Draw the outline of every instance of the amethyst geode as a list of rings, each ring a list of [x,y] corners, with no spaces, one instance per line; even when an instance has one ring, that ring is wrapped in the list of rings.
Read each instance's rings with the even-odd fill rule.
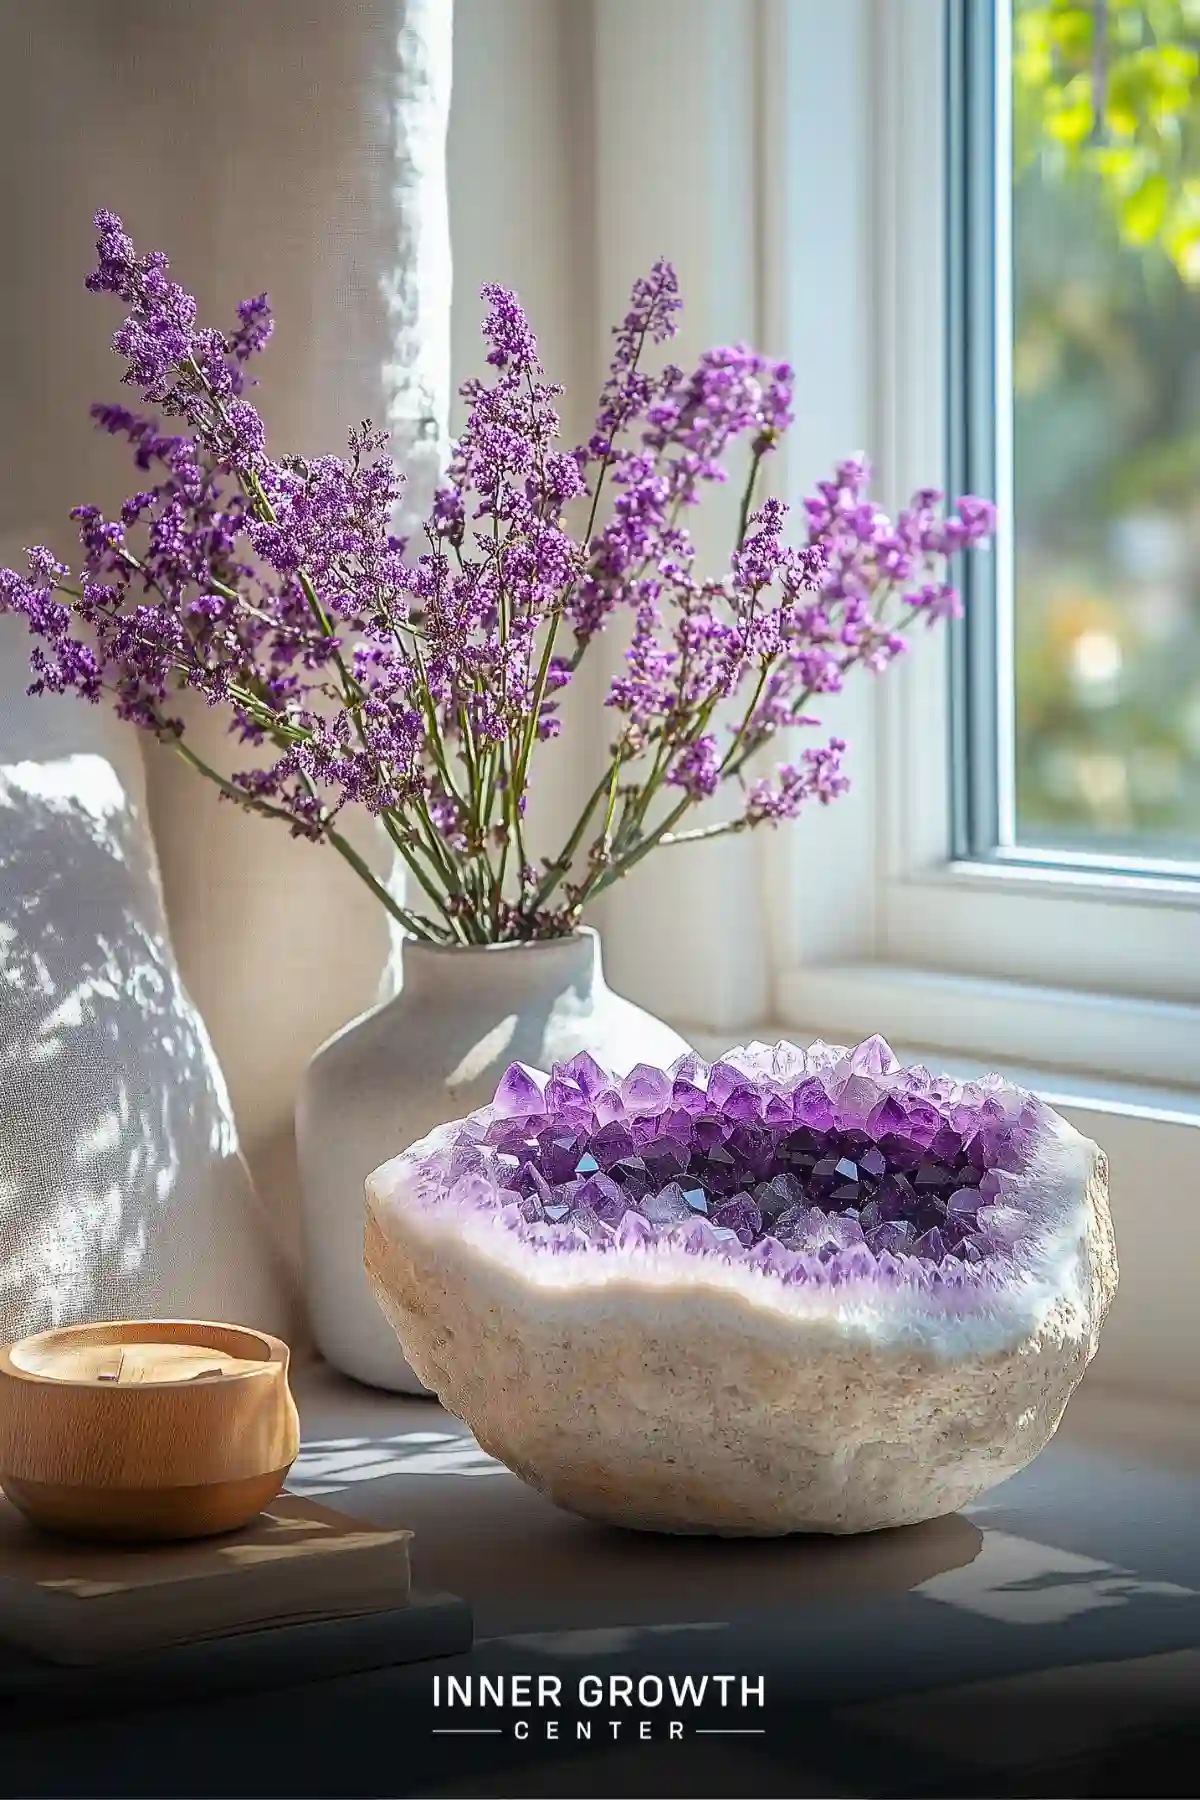
[[[689,1055],[665,1071],[642,1065],[618,1081],[585,1055],[544,1075],[514,1064],[489,1107],[435,1132],[368,1180],[367,1268],[413,1368],[495,1456],[564,1505],[594,1517],[655,1529],[772,1534],[797,1530],[856,1531],[916,1521],[952,1510],[1025,1464],[1046,1443],[1091,1355],[1117,1280],[1103,1154],[1035,1097],[995,1077],[968,1085],[899,1064],[879,1037],[853,1048],[750,1045],[709,1066]]]

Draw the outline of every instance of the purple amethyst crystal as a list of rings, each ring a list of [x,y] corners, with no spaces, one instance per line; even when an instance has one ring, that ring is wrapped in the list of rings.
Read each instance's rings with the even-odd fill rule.
[[[672,1182],[656,1194],[647,1193],[643,1197],[637,1210],[655,1226],[687,1223],[695,1216],[683,1190],[677,1182]]]
[[[611,1226],[619,1224],[628,1208],[627,1198],[618,1182],[610,1176],[598,1172],[587,1177],[579,1184],[572,1197],[575,1205],[589,1209],[601,1222]]]
[[[544,1091],[547,1085],[547,1077],[519,1063],[513,1063],[506,1071],[500,1082],[493,1105],[496,1118],[528,1118],[536,1114],[545,1114]]]
[[[672,1078],[664,1072],[645,1064],[638,1064],[622,1082],[620,1091],[628,1112],[632,1114],[648,1114],[658,1117],[670,1106],[672,1093]]]
[[[713,1213],[713,1224],[719,1227],[733,1230],[744,1245],[749,1246],[758,1241],[763,1232],[763,1222],[761,1213],[749,1195],[741,1193],[721,1206]]]
[[[556,1073],[576,1084],[585,1098],[590,1099],[611,1085],[610,1078],[598,1062],[585,1052],[581,1052],[564,1065],[558,1066]]]
[[[923,1282],[979,1281],[1034,1229],[1030,1214],[1004,1199],[1026,1166],[1041,1116],[1039,1101],[995,1081],[962,1085],[919,1068],[902,1069],[883,1039],[871,1038],[850,1052],[819,1044],[806,1052],[789,1045],[736,1051],[711,1067],[689,1054],[664,1071],[642,1063],[618,1079],[585,1054],[544,1074],[516,1063],[504,1074],[493,1106],[460,1125],[440,1153],[464,1205],[503,1204],[505,1224],[554,1249],[640,1249],[662,1242],[688,1254],[718,1253],[790,1283],[897,1278],[897,1270]]]
[[[850,1066],[853,1072],[876,1076],[896,1071],[899,1067],[897,1059],[883,1038],[877,1035],[866,1040],[854,1049],[850,1057]]]

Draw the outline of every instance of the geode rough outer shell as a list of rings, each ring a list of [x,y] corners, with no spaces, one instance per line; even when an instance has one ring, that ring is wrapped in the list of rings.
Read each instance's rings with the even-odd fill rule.
[[[378,1299],[415,1371],[490,1452],[557,1503],[587,1517],[644,1529],[741,1535],[869,1531],[949,1514],[1027,1464],[1048,1442],[1092,1354],[1118,1279],[1103,1152],[1033,1096],[995,1077],[967,1085],[900,1065],[878,1037],[854,1048],[750,1045],[709,1066],[688,1056],[666,1071],[641,1066],[619,1081],[585,1056],[545,1074],[513,1065],[490,1106],[434,1132],[367,1179],[366,1266]]]

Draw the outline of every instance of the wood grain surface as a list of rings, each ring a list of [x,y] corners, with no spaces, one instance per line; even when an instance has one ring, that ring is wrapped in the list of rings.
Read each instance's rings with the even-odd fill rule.
[[[153,1320],[80,1326],[39,1334],[0,1351],[0,1487],[29,1516],[50,1529],[108,1537],[183,1537],[230,1529],[251,1517],[278,1492],[299,1448],[298,1420],[288,1383],[288,1348],[280,1340],[242,1327],[188,1320]]]

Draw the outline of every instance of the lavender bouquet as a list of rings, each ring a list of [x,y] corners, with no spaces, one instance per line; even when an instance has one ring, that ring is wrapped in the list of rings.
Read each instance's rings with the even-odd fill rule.
[[[793,370],[741,346],[708,350],[693,369],[648,365],[648,351],[672,337],[681,305],[674,270],[662,261],[634,288],[588,443],[566,450],[535,337],[513,293],[485,287],[488,378],[463,384],[468,416],[422,534],[411,546],[392,531],[403,478],[368,422],[350,432],[348,457],[271,457],[248,370],[273,330],[266,295],[243,302],[231,333],[198,326],[196,300],[171,278],[165,255],[138,255],[119,218],[101,211],[91,291],[115,294],[128,311],[112,342],[150,417],[110,403],[91,408],[98,427],[128,441],[142,484],[111,520],[93,505],[74,509],[83,554],[74,574],[45,546],[28,551],[29,573],[0,570],[0,610],[23,614],[34,637],[32,690],[110,700],[119,714],[164,741],[231,800],[338,852],[410,935],[434,943],[480,944],[555,937],[575,930],[585,906],[656,849],[777,823],[845,791],[841,739],[812,745],[768,774],[751,772],[758,752],[793,727],[816,728],[813,701],[838,691],[856,664],[878,674],[907,646],[898,624],[958,613],[946,562],[992,533],[992,504],[966,496],[945,516],[939,492],[921,489],[893,523],[869,498],[866,460],[848,458],[804,505],[805,542],[786,542],[787,507],[758,493],[765,463],[792,419]],[[535,864],[525,848],[534,752],[558,736],[560,700],[595,638],[617,619],[632,631],[622,670],[606,694],[614,729],[607,765],[559,854]],[[736,452],[745,471],[728,570],[702,570],[686,520]],[[196,754],[177,700],[189,689],[223,712],[250,765],[226,776]],[[342,832],[344,812],[358,806],[377,818],[411,875],[410,905],[400,905]],[[738,802],[712,823],[687,822],[726,783]]]

